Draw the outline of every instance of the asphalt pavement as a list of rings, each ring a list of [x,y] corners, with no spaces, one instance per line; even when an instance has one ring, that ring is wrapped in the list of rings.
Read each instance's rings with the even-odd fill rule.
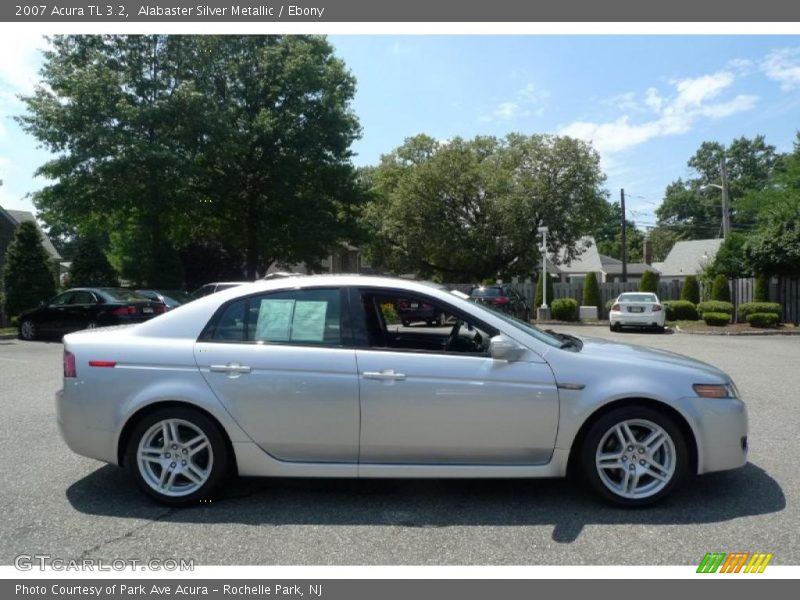
[[[717,365],[732,375],[750,408],[750,463],[741,470],[698,477],[662,504],[638,511],[607,507],[578,485],[567,480],[491,481],[247,479],[232,484],[217,502],[188,509],[165,509],[142,496],[119,469],[72,454],[60,438],[55,420],[53,395],[61,383],[61,344],[0,340],[0,564],[11,564],[19,554],[48,554],[57,558],[192,559],[198,564],[464,565],[589,564],[697,564],[707,551],[774,552],[773,564],[800,564],[800,473],[795,455],[799,430],[800,337],[716,337],[681,334],[610,333],[606,327],[554,327],[579,336],[598,336],[675,351]]]

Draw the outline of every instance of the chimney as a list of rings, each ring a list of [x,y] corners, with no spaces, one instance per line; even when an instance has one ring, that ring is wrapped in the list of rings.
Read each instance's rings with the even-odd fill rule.
[[[643,242],[643,262],[648,265],[651,265],[652,261],[652,242],[646,237]]]

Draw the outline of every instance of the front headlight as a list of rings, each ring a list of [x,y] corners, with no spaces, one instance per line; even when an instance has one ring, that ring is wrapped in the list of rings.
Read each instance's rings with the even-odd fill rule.
[[[701,397],[714,398],[738,398],[738,391],[732,382],[729,384],[694,384],[693,388],[696,394]]]

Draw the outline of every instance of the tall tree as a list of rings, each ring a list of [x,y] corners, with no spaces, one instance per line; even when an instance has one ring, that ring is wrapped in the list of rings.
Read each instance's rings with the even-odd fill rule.
[[[5,292],[6,311],[10,315],[16,315],[25,310],[36,306],[42,301],[46,300],[55,294],[55,276],[50,258],[43,246],[41,235],[33,222],[23,222],[18,226],[13,239],[8,247],[2,273]]]
[[[622,235],[621,231],[622,215],[620,202],[607,203],[604,217],[596,229],[594,235],[599,253],[618,259],[622,259]],[[629,262],[641,262],[643,258],[643,249],[644,233],[636,228],[635,222],[626,219],[626,236],[627,258]]]
[[[567,258],[572,258],[582,250],[576,246],[581,236],[591,233],[603,214],[605,198],[598,154],[585,143],[571,138],[543,135],[528,136],[512,134],[501,140],[493,137],[478,137],[472,140],[456,138],[444,143],[423,135],[408,139],[403,145],[384,157],[370,177],[373,195],[362,221],[373,237],[367,251],[372,262],[396,272],[415,272],[428,277],[438,275],[444,279],[481,281],[486,277],[528,275],[539,265],[538,226],[549,226],[548,245],[551,252],[564,248]]]
[[[349,106],[356,84],[325,39],[313,36],[151,36],[55,36],[42,68],[43,84],[25,101],[29,111],[18,121],[56,155],[38,171],[55,182],[34,196],[46,222],[77,232],[92,228],[115,232],[110,253],[124,276],[138,284],[177,284],[181,271],[164,267],[176,264],[175,247],[197,240],[214,239],[245,250],[248,273],[251,277],[277,259],[314,261],[325,255],[341,234],[340,222],[353,219],[351,206],[357,197],[349,147],[360,131]]]
[[[103,237],[96,233],[92,232],[83,235],[77,240],[69,272],[69,287],[115,286],[119,284],[117,273],[107,259]]]

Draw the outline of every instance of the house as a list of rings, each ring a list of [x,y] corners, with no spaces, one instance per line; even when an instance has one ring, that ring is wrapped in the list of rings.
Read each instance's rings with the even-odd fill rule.
[[[661,281],[683,281],[687,275],[698,275],[712,262],[724,240],[718,239],[690,240],[676,242],[663,262],[653,264],[661,273]]]
[[[599,253],[594,238],[590,236],[584,236],[578,243],[578,248],[584,248],[568,265],[566,261],[566,253],[562,250],[559,254],[558,264],[556,266],[557,271],[552,273],[559,281],[581,283],[589,272],[596,272],[599,282],[622,281],[622,261]],[[627,265],[627,281],[638,281],[646,270],[659,271],[653,266],[642,263],[629,263]]]
[[[28,221],[33,222],[41,234],[43,247],[44,247],[51,260],[54,276],[59,272],[59,266],[62,259],[60,255],[48,237],[41,228],[32,213],[27,211],[4,209],[0,206],[0,269],[5,262],[5,258],[7,249],[14,237],[17,227],[22,223]]]
[[[330,256],[320,261],[320,268],[315,270],[310,269],[305,263],[289,264],[272,264],[266,274],[283,271],[301,274],[324,273],[349,273],[372,274],[383,274],[371,266],[363,255],[359,247],[342,241]]]

